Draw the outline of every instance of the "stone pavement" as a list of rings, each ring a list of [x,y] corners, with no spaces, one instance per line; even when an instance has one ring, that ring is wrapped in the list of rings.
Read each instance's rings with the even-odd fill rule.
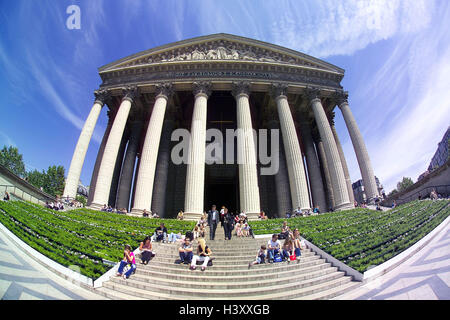
[[[394,269],[382,276],[373,280],[358,288],[334,299],[341,299],[361,300],[450,300],[450,223],[435,236],[433,240],[412,257]]]
[[[30,257],[10,241],[0,229],[0,298],[3,300],[86,300],[84,299],[94,300],[105,299],[104,297],[96,294],[86,289],[80,287],[56,275]]]

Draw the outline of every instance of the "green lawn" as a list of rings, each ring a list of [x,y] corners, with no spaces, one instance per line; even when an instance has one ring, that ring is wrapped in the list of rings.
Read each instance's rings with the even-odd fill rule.
[[[450,200],[444,200],[434,201],[428,200],[414,201],[384,212],[358,208],[350,210],[324,214],[316,216],[285,219],[274,219],[251,222],[251,226],[255,234],[264,234],[279,233],[283,221],[287,221],[290,228],[298,228],[302,236],[326,252],[360,272],[365,272],[369,266],[379,265],[413,245],[436,227],[450,214]]]
[[[169,232],[183,233],[194,228],[195,222],[189,221],[180,221],[173,219],[158,219],[135,217],[85,209],[78,209],[64,212],[51,210],[31,203],[19,201],[12,201],[6,202],[0,201],[0,222],[22,240],[41,253],[53,260],[65,266],[75,265],[80,267],[81,273],[91,278],[96,279],[111,268],[110,262],[117,262],[123,258],[123,244],[130,244],[134,250],[146,235],[152,235],[155,229],[163,221]]]

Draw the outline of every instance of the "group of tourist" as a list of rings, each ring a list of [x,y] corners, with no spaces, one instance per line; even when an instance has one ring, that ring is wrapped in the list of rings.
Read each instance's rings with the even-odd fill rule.
[[[286,261],[289,263],[292,261],[300,262],[301,250],[302,245],[301,243],[300,234],[298,229],[294,229],[292,233],[284,222],[281,234],[273,234],[271,239],[268,241],[267,245],[262,245],[258,251],[256,255],[255,260],[249,263],[248,268],[250,268],[254,265],[259,264],[264,264],[267,256],[269,264],[270,263]],[[279,239],[285,239],[282,245]]]
[[[435,190],[434,187],[430,193],[430,199],[432,200],[436,200],[441,197],[439,195],[436,190],[436,189]]]
[[[299,207],[291,212],[286,212],[286,218],[303,217],[305,217],[313,215],[317,215],[321,213],[319,209],[319,206],[315,206],[312,210],[308,209],[305,209],[303,210]]]
[[[212,205],[211,210],[203,213],[200,219],[197,224],[198,232],[204,235],[204,230],[208,225],[210,229],[209,235],[211,240],[215,240],[215,233],[219,222],[224,231],[225,236],[225,240],[231,240],[233,233],[238,237],[244,237],[253,236],[252,231],[248,223],[247,215],[243,211],[239,214],[234,214],[229,211],[225,206],[222,206],[220,212],[216,209],[216,205]],[[264,213],[261,215],[264,217]]]
[[[46,206],[46,208],[58,211],[60,210],[64,210],[64,206],[62,202],[56,201],[54,202],[46,202],[45,208]]]

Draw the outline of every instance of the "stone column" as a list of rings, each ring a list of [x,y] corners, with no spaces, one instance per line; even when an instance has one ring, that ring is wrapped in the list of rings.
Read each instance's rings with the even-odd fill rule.
[[[206,123],[207,117],[207,100],[211,92],[211,84],[204,82],[197,82],[193,83],[195,99],[191,128],[191,139],[190,139],[186,179],[185,202],[185,218],[191,220],[198,220],[204,210],[204,188],[205,166]]]
[[[342,94],[337,93],[338,105],[342,113],[353,144],[357,159],[360,169],[366,196],[368,201],[373,201],[373,199],[379,195],[371,162],[363,139],[359,129],[348,104],[346,92]]]
[[[329,211],[330,209],[335,207],[335,203],[334,198],[332,186],[330,175],[324,148],[323,143],[320,139],[319,139],[316,144],[317,153],[322,167],[323,180],[326,192],[326,197],[328,206],[325,207],[326,211]]]
[[[65,188],[63,193],[63,197],[73,199],[76,197],[78,184],[88,147],[102,107],[105,103],[105,101],[108,97],[108,93],[104,90],[94,92],[96,98],[93,106],[83,127],[76,146],[71,162],[65,184]]]
[[[314,146],[308,117],[306,114],[302,114],[299,120],[299,125],[304,147],[305,154],[309,177],[311,193],[312,193],[313,206],[319,206],[321,212],[326,212],[328,209],[325,195],[323,182],[318,158]]]
[[[289,177],[292,203],[292,208],[295,209],[299,206],[302,210],[311,208],[309,199],[309,195],[305,171],[303,164],[303,158],[301,152],[296,130],[290,109],[287,99],[287,86],[283,85],[274,85],[272,88],[272,94],[276,101],[284,145]]]
[[[126,208],[128,212],[129,206],[131,189],[132,183],[136,160],[136,156],[138,151],[141,133],[143,125],[144,125],[142,119],[137,119],[131,122],[130,136],[126,153],[122,168],[122,171],[119,184],[117,195],[116,207],[119,209]]]
[[[124,158],[126,148],[129,137],[129,130],[128,126],[126,126],[123,133],[116,159],[112,178],[111,183],[109,194],[108,203],[112,208],[116,208],[116,202],[119,184],[119,180],[121,175],[122,166]]]
[[[124,131],[133,100],[137,97],[137,88],[129,88],[125,90],[126,95],[123,99],[115,118],[105,148],[100,167],[93,200],[91,205],[93,208],[100,209],[105,204],[107,204],[109,194],[116,160]]]
[[[113,114],[111,110],[107,111],[108,120],[107,127],[103,136],[97,155],[94,167],[91,178],[89,189],[89,193],[87,201],[87,206],[91,206],[93,198],[97,181],[98,175],[99,170],[103,155],[107,140],[109,136],[115,115]]]
[[[292,211],[292,202],[290,194],[289,179],[286,164],[286,160],[284,152],[284,146],[283,141],[284,140],[280,139],[279,144],[279,169],[274,178],[276,194],[277,204],[277,213],[273,216],[276,217],[281,218],[285,217],[285,213],[288,211]],[[279,122],[275,120],[271,120],[268,124],[269,129],[279,129]]]
[[[336,130],[334,124],[331,124],[331,129],[333,133],[338,150],[342,165],[346,182],[347,187],[349,195],[349,199],[351,204],[354,204],[354,198],[351,180],[350,177],[347,164],[343,150]]]
[[[250,111],[249,94],[250,83],[246,82],[233,83],[233,88],[232,93],[236,100],[237,106],[237,117],[238,143],[237,147],[238,153],[239,182],[240,194],[240,210],[246,213],[247,217],[251,220],[256,220],[260,211],[260,203],[257,168],[257,158],[253,133],[252,122]]]
[[[328,165],[333,192],[336,210],[345,209],[349,208],[353,206],[350,202],[345,178],[335,140],[330,127],[325,111],[319,98],[319,90],[308,90],[307,92],[315,118],[321,139],[322,140]]]
[[[141,215],[144,209],[150,212],[152,205],[152,201],[151,197],[153,192],[155,173],[156,164],[164,117],[168,100],[172,92],[172,87],[170,83],[165,83],[156,86],[156,99],[148,126],[142,151],[139,172],[136,182],[135,198],[131,214],[136,215]]]
[[[168,180],[170,161],[171,161],[170,157],[171,151],[170,147],[171,141],[171,134],[175,125],[173,120],[166,119],[163,125],[161,138],[157,162],[156,169],[155,178],[155,182],[153,190],[152,201],[152,206],[151,208],[152,212],[157,212],[161,218],[167,218],[174,215],[167,214],[165,206],[166,204],[166,192]],[[172,193],[175,190],[171,190]]]

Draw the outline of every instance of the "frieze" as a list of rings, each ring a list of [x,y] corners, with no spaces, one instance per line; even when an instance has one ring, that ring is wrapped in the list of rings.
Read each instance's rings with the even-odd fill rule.
[[[119,76],[109,77],[105,77],[103,82],[102,87],[107,87],[121,85],[129,83],[134,83],[154,81],[174,81],[186,79],[210,79],[214,78],[221,79],[236,79],[240,78],[249,79],[267,80],[272,81],[285,81],[295,83],[310,84],[324,86],[338,89],[342,88],[339,83],[330,79],[300,74],[295,74],[276,72],[241,71],[227,71],[171,71],[147,73],[127,74],[122,74]]]

